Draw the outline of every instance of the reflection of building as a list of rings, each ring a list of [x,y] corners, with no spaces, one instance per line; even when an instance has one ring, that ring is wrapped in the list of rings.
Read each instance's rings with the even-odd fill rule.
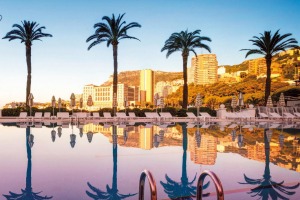
[[[218,80],[218,73],[217,75],[218,69],[218,64],[217,59],[215,54],[200,54],[202,55],[197,55],[197,57],[193,57],[192,60],[192,65],[190,70],[189,71],[190,76],[192,76],[191,72],[192,73],[194,70],[194,83],[197,85],[203,85],[216,83]]]
[[[197,164],[212,165],[214,166],[217,155],[217,138],[214,137],[210,135],[201,135],[201,140],[200,145],[198,148],[196,140],[197,141],[195,137],[196,134],[194,134],[194,136],[189,136],[189,144],[190,156],[192,161]]]
[[[139,147],[142,149],[149,150],[153,148],[153,127],[147,128],[142,126],[140,127],[139,136]]]
[[[155,78],[154,71],[153,71],[150,69],[144,69],[146,70],[141,70],[140,75],[140,101],[143,103],[148,102],[152,103],[154,98],[154,88]]]

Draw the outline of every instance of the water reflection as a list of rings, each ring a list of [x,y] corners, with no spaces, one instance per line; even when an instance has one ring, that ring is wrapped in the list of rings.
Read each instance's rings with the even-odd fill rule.
[[[193,199],[192,197],[196,195],[196,186],[193,185],[196,179],[197,175],[197,173],[194,177],[192,181],[188,180],[186,164],[187,158],[187,125],[185,124],[181,124],[182,130],[183,139],[182,142],[183,151],[182,162],[182,166],[181,181],[177,182],[173,180],[166,174],[165,177],[167,182],[165,184],[163,181],[159,181],[163,187],[165,192],[168,196],[169,198],[174,199],[184,199],[186,200]],[[202,187],[205,189],[209,186],[210,182],[209,182]],[[203,196],[207,196],[210,194],[209,193],[203,195]]]
[[[110,187],[107,183],[106,187],[106,191],[101,190],[95,187],[91,184],[88,182],[87,184],[91,191],[86,191],[86,194],[91,198],[95,200],[101,199],[114,200],[118,200],[123,199],[134,196],[138,193],[130,194],[123,194],[119,193],[118,187],[117,176],[117,155],[118,151],[117,146],[118,148],[117,141],[117,128],[118,127],[114,126],[112,128],[113,133],[112,135],[113,143],[112,148],[113,146],[113,170],[112,187]]]
[[[27,163],[26,182],[26,186],[25,189],[21,189],[21,192],[23,193],[15,193],[10,191],[9,194],[10,195],[2,195],[8,200],[37,200],[52,199],[52,196],[48,197],[49,196],[43,196],[39,194],[42,192],[33,192],[32,185],[32,178],[31,174],[32,170],[31,151],[31,147],[32,147],[34,143],[33,140],[34,138],[32,134],[30,134],[30,127],[27,127],[26,130],[26,142],[27,158],[28,162]]]
[[[249,192],[248,192],[251,196],[252,197],[259,196],[261,199],[266,200],[270,198],[273,199],[288,199],[287,195],[288,196],[292,196],[296,192],[292,190],[299,188],[299,183],[290,186],[284,185],[284,181],[281,181],[277,182],[271,179],[270,164],[270,139],[272,134],[271,130],[267,129],[265,129],[264,134],[265,156],[265,168],[263,176],[261,179],[254,179],[250,178],[244,174],[245,183],[239,183],[242,184],[256,185],[258,186],[254,188]]]

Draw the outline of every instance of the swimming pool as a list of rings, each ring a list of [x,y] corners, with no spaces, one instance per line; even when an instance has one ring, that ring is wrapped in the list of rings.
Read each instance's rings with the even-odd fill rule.
[[[258,199],[268,195],[272,197],[294,199],[300,199],[300,158],[299,129],[264,129],[257,126],[228,126],[221,128],[215,124],[201,125],[191,128],[183,123],[167,127],[148,124],[144,125],[129,126],[119,125],[115,126],[88,124],[84,125],[70,125],[61,128],[55,125],[30,127],[7,124],[1,126],[0,141],[0,154],[1,158],[0,173],[0,199],[8,199],[18,195],[28,195],[26,199],[47,199],[46,196],[56,200],[75,199],[113,199],[138,199],[138,183],[141,172],[145,169],[150,170],[155,177],[158,194],[158,199],[173,199],[195,195],[197,180],[203,170],[211,170],[217,174],[223,185],[226,199],[252,199],[251,195],[256,195],[253,199]],[[206,180],[208,187],[203,192],[210,195],[204,199],[216,199],[215,190],[212,181]],[[149,199],[149,190],[146,186],[146,199]]]

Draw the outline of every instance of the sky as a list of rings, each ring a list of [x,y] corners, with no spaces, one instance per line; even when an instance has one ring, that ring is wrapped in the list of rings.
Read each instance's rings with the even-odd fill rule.
[[[279,29],[281,34],[289,33],[300,42],[300,23],[299,19],[300,1],[296,0],[200,0],[154,0],[150,1],[132,0],[116,0],[112,1],[96,0],[63,0],[53,0],[49,1],[43,0],[0,0],[0,14],[3,18],[0,22],[0,37],[2,38],[11,30],[13,24],[20,24],[24,20],[37,21],[41,26],[45,26],[44,32],[52,34],[53,38],[44,38],[40,41],[34,41],[32,48],[32,82],[31,91],[34,97],[34,101],[43,102],[50,102],[52,96],[68,100],[72,92],[78,94],[82,93],[84,85],[89,84],[99,85],[106,81],[113,72],[113,60],[112,47],[107,48],[106,42],[94,47],[88,51],[86,39],[94,33],[93,25],[102,21],[102,17],[126,13],[123,19],[128,23],[137,22],[143,27],[130,29],[127,33],[141,40],[121,40],[119,44],[118,55],[119,72],[129,70],[151,69],[165,71],[182,71],[182,58],[179,51],[166,58],[166,52],[161,52],[164,43],[172,33],[186,30],[192,31],[200,29],[202,36],[210,37],[213,42],[205,42],[217,56],[219,65],[228,65],[239,64],[245,60],[245,53],[239,50],[245,48],[253,48],[249,39],[266,31],[274,32]],[[25,45],[16,40],[11,41],[0,39],[0,107],[9,102],[25,101],[27,70],[25,54]],[[198,54],[209,52],[202,49],[196,49]],[[188,67],[192,56],[189,56]],[[247,59],[254,58],[260,56],[252,56]]]

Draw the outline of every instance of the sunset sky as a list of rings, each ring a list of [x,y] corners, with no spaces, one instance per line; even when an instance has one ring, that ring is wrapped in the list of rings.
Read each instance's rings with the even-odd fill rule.
[[[32,47],[32,92],[36,101],[45,102],[51,100],[52,95],[68,100],[72,92],[76,94],[82,93],[83,86],[87,84],[99,85],[107,80],[113,71],[112,47],[107,48],[105,43],[95,47],[88,51],[86,40],[94,31],[93,24],[102,21],[102,17],[126,13],[124,18],[126,22],[139,22],[143,27],[129,30],[128,34],[139,38],[141,42],[134,40],[122,40],[119,45],[119,71],[145,69],[150,68],[154,70],[169,71],[182,71],[182,59],[180,53],[175,53],[166,59],[166,53],[160,51],[166,39],[174,32],[185,30],[193,31],[197,29],[201,29],[201,35],[210,37],[213,42],[207,43],[211,48],[213,53],[217,55],[219,65],[238,64],[245,60],[245,52],[238,51],[243,48],[252,48],[251,44],[248,40],[262,32],[270,30],[274,32],[279,29],[281,34],[292,33],[294,38],[300,41],[300,24],[299,20],[300,0],[254,0],[250,1],[242,0],[183,0],[146,1],[134,0],[123,1],[119,0],[111,1],[94,0],[84,1],[65,1],[53,0],[49,1],[27,0],[0,0],[0,14],[3,18],[0,22],[0,35],[2,39],[15,23],[20,24],[22,20],[28,20],[35,21],[46,28],[44,32],[52,34],[53,38],[44,38],[42,42],[36,40]],[[16,101],[25,101],[25,94],[27,70],[25,56],[25,46],[16,40],[11,42],[0,39],[0,68],[1,72],[0,85],[0,107],[9,102]],[[209,53],[205,50],[197,49],[198,53]],[[190,65],[190,56],[188,65]]]

